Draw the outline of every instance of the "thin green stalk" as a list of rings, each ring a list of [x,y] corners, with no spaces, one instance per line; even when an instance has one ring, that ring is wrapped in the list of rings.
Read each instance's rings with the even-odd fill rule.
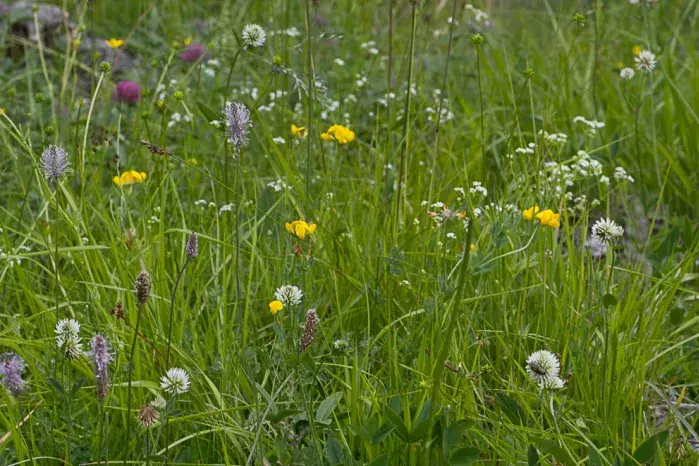
[[[80,181],[80,205],[82,210],[83,196],[84,198],[85,176],[85,172],[84,174],[87,146],[87,141],[90,124],[95,102],[106,72],[102,72],[99,78],[91,100],[86,122],[82,145],[80,153],[79,169]]]
[[[405,100],[405,110],[403,132],[403,142],[400,155],[398,181],[395,216],[393,228],[393,240],[396,241],[400,219],[400,213],[402,201],[402,190],[406,161],[406,155],[410,148],[410,120],[411,92],[413,80],[413,69],[415,46],[415,41],[417,22],[417,9],[416,2],[411,1],[412,14],[411,31],[408,79]]]
[[[310,0],[305,0],[305,23],[307,35],[307,55],[308,77],[309,81],[308,90],[307,119],[307,127],[306,166],[306,215],[308,220],[311,210],[311,153],[313,134],[312,127],[313,105],[315,90],[315,73],[313,60],[312,43],[310,15],[311,9]]]
[[[134,334],[131,347],[128,369],[127,407],[127,426],[124,458],[122,463],[125,465],[128,457],[131,433],[131,424],[132,416],[131,412],[132,390],[132,380],[134,357],[136,351],[138,339],[138,334],[143,306],[143,305],[139,303],[137,309],[137,318],[134,330]]]

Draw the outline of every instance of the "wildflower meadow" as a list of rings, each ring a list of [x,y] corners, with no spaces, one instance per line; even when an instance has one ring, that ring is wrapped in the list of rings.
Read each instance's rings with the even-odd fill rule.
[[[699,465],[699,0],[47,0],[43,2],[0,0],[0,465],[353,465],[553,465],[630,466]]]

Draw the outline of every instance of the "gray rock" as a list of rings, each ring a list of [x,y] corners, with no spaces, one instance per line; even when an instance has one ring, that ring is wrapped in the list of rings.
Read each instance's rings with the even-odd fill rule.
[[[37,33],[33,17],[34,13],[33,8],[38,6],[37,17],[37,21],[41,30],[42,36],[46,35],[44,40],[49,43],[52,39],[53,32],[59,28],[69,16],[67,12],[56,6],[44,4],[37,4],[27,1],[20,1],[13,4],[9,7],[9,13],[12,18],[16,18],[12,25],[12,31],[14,34],[26,37],[32,41],[37,41]]]

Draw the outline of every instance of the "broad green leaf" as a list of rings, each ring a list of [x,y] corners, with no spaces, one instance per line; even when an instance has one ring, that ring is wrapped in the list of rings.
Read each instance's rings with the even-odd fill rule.
[[[380,456],[375,459],[370,463],[366,463],[368,464],[365,466],[388,466],[390,463],[389,458],[390,458],[389,454],[385,454]]]
[[[322,401],[317,410],[315,418],[316,422],[323,424],[330,424],[331,420],[330,418],[333,412],[337,406],[342,397],[342,392],[338,392],[329,396],[324,400]]]
[[[209,107],[205,104],[201,102],[197,102],[198,107],[201,112],[209,122],[216,120],[220,120],[222,118],[221,114],[214,111]]]
[[[388,420],[393,424],[396,429],[396,432],[401,439],[405,441],[409,441],[409,432],[399,415],[388,406],[386,406],[384,412]]]
[[[575,466],[577,463],[564,448],[562,448],[554,442],[546,439],[535,439],[535,441],[543,451],[551,455],[559,462],[564,464],[568,466]]]
[[[330,435],[327,440],[325,446],[325,454],[329,461],[331,465],[340,465],[345,464],[345,456],[344,451],[342,447],[336,438],[332,435]]]
[[[612,294],[608,293],[603,296],[603,303],[606,307],[610,307],[614,306],[618,303],[618,299]]]
[[[539,466],[540,464],[538,452],[534,446],[530,444],[528,451],[527,458],[528,462],[528,466]]]
[[[602,461],[599,455],[593,445],[589,445],[589,458],[590,466],[602,466]]]
[[[389,434],[395,430],[395,425],[387,423],[380,426],[375,432],[372,437],[371,442],[372,444],[376,445],[382,442]]]
[[[461,433],[473,425],[473,422],[469,420],[460,420],[454,422],[445,429],[443,433],[442,443],[444,459],[448,459],[453,449],[461,444]]]
[[[472,464],[476,462],[480,455],[480,451],[473,447],[464,447],[455,451],[451,456],[449,461],[451,465],[456,466],[467,466]]]
[[[648,438],[633,452],[633,459],[640,463],[647,463],[651,461],[656,454],[658,445],[662,445],[668,437],[668,431],[663,431]]]

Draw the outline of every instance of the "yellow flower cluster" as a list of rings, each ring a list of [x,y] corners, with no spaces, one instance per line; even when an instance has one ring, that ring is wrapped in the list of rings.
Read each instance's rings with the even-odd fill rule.
[[[105,41],[106,45],[113,49],[117,49],[123,47],[125,44],[124,40],[113,38],[110,39]]]
[[[287,232],[295,236],[301,240],[304,240],[307,235],[313,234],[316,228],[316,224],[309,224],[302,220],[297,220],[290,223],[285,223],[285,225]]]
[[[530,208],[523,211],[523,219],[530,221],[534,219],[537,219],[541,225],[547,226],[551,228],[556,229],[560,227],[560,213],[554,213],[551,209],[547,209],[542,211],[541,212],[538,206],[535,205]]]
[[[292,123],[291,128],[291,132],[293,137],[298,138],[305,138],[308,134],[307,128],[303,127],[298,127]]]
[[[274,300],[269,303],[269,307],[271,315],[276,315],[279,311],[283,309],[284,306],[282,302],[278,300]]]
[[[336,140],[338,143],[343,145],[353,141],[355,137],[355,133],[348,128],[340,125],[332,125],[325,133],[321,133],[320,138],[325,141]]]
[[[120,176],[113,177],[113,181],[116,186],[119,187],[126,185],[137,183],[144,183],[148,175],[144,172],[138,172],[134,170],[124,171]]]

